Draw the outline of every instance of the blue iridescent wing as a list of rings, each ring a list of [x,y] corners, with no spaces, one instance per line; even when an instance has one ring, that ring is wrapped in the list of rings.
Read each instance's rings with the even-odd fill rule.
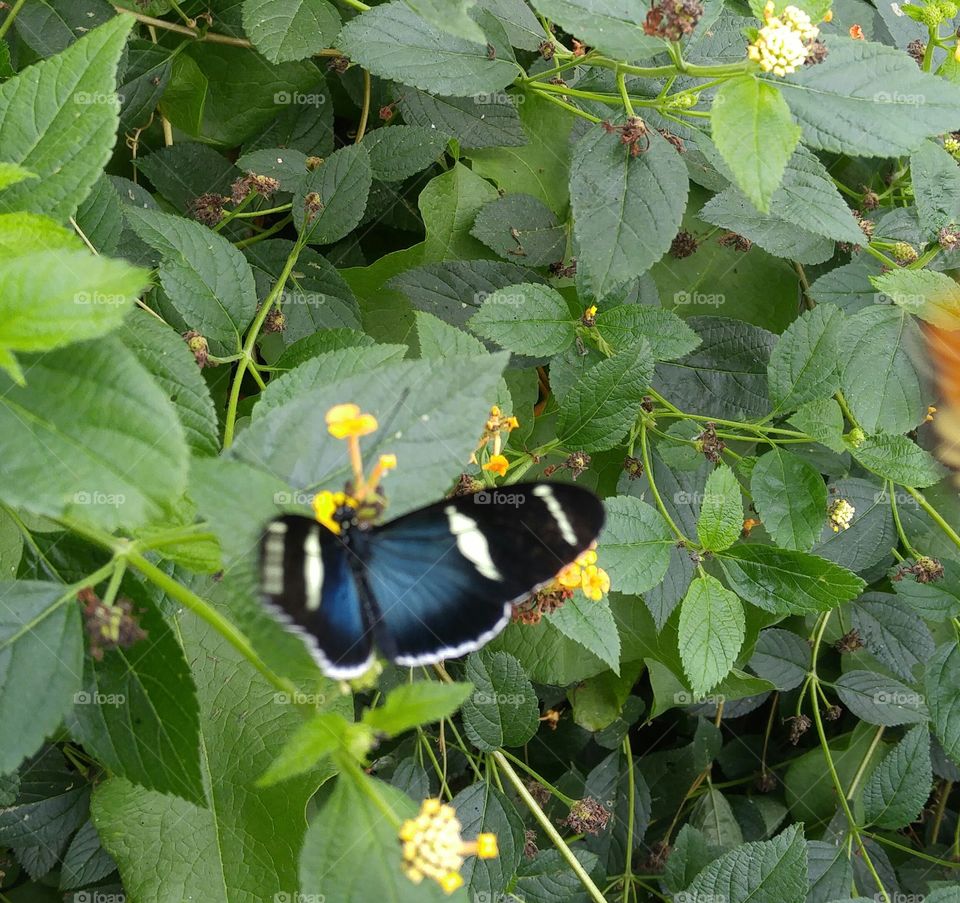
[[[388,658],[405,667],[455,657],[479,648],[508,624],[512,603],[550,580],[562,567],[571,562],[595,540],[604,522],[604,506],[589,490],[561,483],[529,483],[453,498],[403,516],[350,542],[363,564],[362,576],[375,610],[373,629],[378,646]]]
[[[270,522],[267,526],[260,544],[260,575],[262,596],[282,620],[303,635],[322,670],[331,677],[343,679],[357,676],[367,670],[372,660],[371,613],[351,569],[351,552],[341,539],[311,518],[289,515]]]

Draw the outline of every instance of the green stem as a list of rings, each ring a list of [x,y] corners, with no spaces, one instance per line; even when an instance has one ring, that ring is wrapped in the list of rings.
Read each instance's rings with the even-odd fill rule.
[[[862,831],[864,835],[875,841],[909,854],[914,857],[933,863],[939,866],[954,869],[960,869],[960,862],[942,859],[933,856],[909,847],[881,835],[866,831]]]
[[[623,742],[623,751],[626,757],[626,763],[628,779],[628,811],[626,844],[625,851],[624,883],[622,899],[623,903],[629,903],[629,897],[631,888],[633,839],[635,824],[635,783],[633,759],[629,736],[625,736]]]
[[[900,516],[898,506],[896,499],[896,487],[892,480],[886,480],[886,488],[890,495],[891,510],[896,529],[902,545],[910,556],[918,559],[919,555],[909,541],[905,533]]]
[[[568,845],[527,789],[523,782],[501,750],[495,750],[491,755],[497,765],[505,774],[517,793],[531,812],[546,834],[575,874],[594,903],[606,903],[605,898]]]
[[[537,95],[544,99],[549,101],[580,117],[597,124],[602,123],[602,119],[575,106],[566,102],[559,97],[551,93],[547,92],[536,91]]]
[[[954,528],[949,525],[939,513],[926,499],[918,490],[912,487],[903,485],[903,487],[917,502],[920,506],[951,540],[960,549],[960,537]]]
[[[249,330],[242,349],[242,356],[239,362],[229,396],[224,430],[223,449],[228,448],[233,442],[239,398],[244,375],[249,365],[253,361],[255,345],[261,329],[275,301],[282,293],[304,245],[303,235],[294,245],[273,288],[263,303]]]
[[[551,783],[540,775],[526,763],[518,757],[506,750],[503,750],[503,754],[509,759],[524,770],[528,774],[555,797],[568,807],[571,807],[577,802],[563,793]]]
[[[647,436],[647,425],[645,419],[641,425],[640,434],[641,452],[644,468],[652,494],[655,500],[657,507],[678,539],[689,545],[689,540],[678,527],[665,507],[654,480],[650,460]]]
[[[133,548],[124,553],[128,563],[135,568],[172,598],[178,601],[215,630],[249,662],[276,689],[291,696],[295,701],[298,697],[296,688],[291,682],[272,671],[255,650],[245,635],[208,603],[158,568]],[[296,703],[312,714],[315,706]]]
[[[0,39],[2,39],[13,24],[14,20],[21,9],[25,4],[26,0],[16,0],[13,6],[10,10],[2,23],[0,23]]]
[[[234,243],[236,248],[241,249],[271,237],[285,228],[292,220],[292,216],[286,216],[263,231],[245,239],[240,240]]]
[[[635,116],[634,108],[626,85],[626,75],[624,71],[618,68],[616,75],[617,84],[626,114],[631,118]]]

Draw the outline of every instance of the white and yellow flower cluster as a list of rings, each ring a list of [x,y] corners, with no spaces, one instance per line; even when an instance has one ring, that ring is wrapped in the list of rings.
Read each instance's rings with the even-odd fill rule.
[[[794,72],[803,65],[809,53],[810,46],[818,37],[819,29],[805,12],[794,6],[787,6],[779,16],[774,15],[774,3],[770,0],[764,10],[765,25],[760,29],[756,39],[748,48],[748,59],[758,63],[762,71],[781,76]]]

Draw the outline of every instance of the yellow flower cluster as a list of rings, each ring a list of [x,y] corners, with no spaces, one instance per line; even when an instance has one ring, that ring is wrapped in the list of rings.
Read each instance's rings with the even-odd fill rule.
[[[762,71],[781,76],[791,73],[804,64],[809,52],[809,45],[819,36],[819,28],[813,24],[807,14],[795,6],[787,6],[779,16],[774,16],[774,3],[770,0],[764,8],[764,25],[759,31],[757,38],[748,48],[748,59],[758,63]]]
[[[417,816],[404,822],[399,831],[399,837],[402,843],[402,867],[406,876],[417,885],[426,877],[437,881],[446,893],[452,893],[464,884],[460,872],[465,856],[474,855],[482,859],[495,858],[498,854],[497,837],[493,834],[479,834],[476,841],[466,843],[461,836],[462,827],[453,808],[433,798],[424,800]]]
[[[833,501],[828,508],[828,519],[832,528],[835,533],[849,528],[855,514],[855,508],[850,502],[842,498]]]
[[[348,451],[354,477],[352,486],[348,486],[350,493],[323,491],[314,496],[312,504],[316,520],[333,532],[339,534],[344,520],[349,520],[350,511],[356,511],[362,502],[374,495],[384,474],[397,466],[396,456],[391,454],[381,455],[369,478],[365,477],[359,439],[376,431],[378,427],[377,419],[371,414],[362,412],[357,404],[345,403],[332,406],[327,412],[325,418],[329,433],[337,439],[345,439],[348,444]]]
[[[599,601],[610,589],[610,579],[607,573],[596,565],[597,559],[597,554],[595,550],[589,549],[584,552],[572,563],[561,570],[556,578],[557,583],[564,588],[572,590],[579,587],[588,598],[594,601]]]
[[[492,452],[488,460],[482,465],[482,469],[502,477],[506,474],[509,467],[509,460],[501,453],[503,442],[503,436],[508,434],[513,430],[519,427],[519,420],[514,416],[505,417],[499,407],[495,405],[491,409],[483,433],[475,451],[471,456],[470,463],[477,464],[476,453],[492,442]]]

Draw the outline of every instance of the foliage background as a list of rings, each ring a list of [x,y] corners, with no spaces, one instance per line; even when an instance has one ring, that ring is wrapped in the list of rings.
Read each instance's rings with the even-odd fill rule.
[[[923,328],[956,326],[960,101],[954,4],[833,3],[824,60],[780,79],[745,61],[763,14],[758,4],[711,0],[678,42],[645,34],[646,5],[595,0],[397,0],[368,9],[358,0],[226,0],[110,5],[100,0],[18,0],[0,12],[0,577],[0,892],[3,900],[348,900],[441,898],[401,874],[397,824],[430,794],[452,799],[467,835],[496,832],[500,858],[466,863],[455,899],[760,901],[959,900],[960,832],[960,507],[925,417],[939,394],[922,359]],[[506,478],[571,478],[571,453],[590,456],[579,481],[604,497],[609,517],[598,551],[613,590],[597,603],[578,596],[534,624],[514,623],[483,651],[440,670],[384,670],[375,684],[345,689],[324,679],[302,646],[259,606],[252,553],[263,522],[281,510],[305,510],[318,488],[340,488],[349,471],[342,445],[325,437],[324,412],[347,399],[393,423],[363,447],[398,454],[388,485],[391,517],[443,496],[467,466],[492,403],[517,416]],[[607,811],[604,825],[574,817],[585,798]],[[855,509],[845,530],[827,518],[841,500]],[[622,132],[637,113],[647,125],[639,139]],[[827,5],[802,4],[821,23]]]

